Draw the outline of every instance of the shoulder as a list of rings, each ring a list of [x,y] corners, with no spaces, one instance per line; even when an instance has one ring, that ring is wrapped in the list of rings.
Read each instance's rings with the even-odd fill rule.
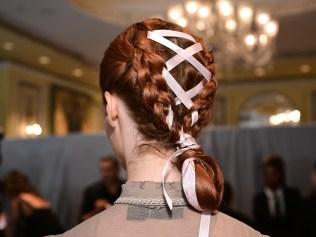
[[[101,236],[103,235],[99,233],[106,233],[107,226],[111,226],[117,224],[117,222],[120,218],[125,218],[127,214],[123,214],[127,212],[125,209],[127,208],[122,205],[115,205],[90,218],[71,229],[61,235],[54,236],[57,237],[80,237],[97,236]]]
[[[97,225],[99,217],[98,217],[100,214],[97,215],[92,217],[83,222],[69,230],[64,233],[60,235],[54,236],[57,237],[78,237],[95,236],[95,229]],[[49,236],[47,237],[51,237],[53,236]]]
[[[121,220],[126,219],[126,206],[122,205],[114,205],[114,206],[96,215],[63,234],[57,237],[78,237],[101,236],[107,233],[107,230],[111,227],[116,226]],[[234,236],[235,237],[264,237],[261,234],[245,224],[225,214],[219,212],[213,216],[211,225],[212,231],[212,237]],[[119,229],[115,229],[111,229],[118,232],[122,231]]]
[[[263,237],[263,235],[249,226],[221,212],[218,212],[217,214],[213,216],[214,224],[212,225],[214,229],[213,234],[212,236],[217,237],[227,236],[242,237]]]

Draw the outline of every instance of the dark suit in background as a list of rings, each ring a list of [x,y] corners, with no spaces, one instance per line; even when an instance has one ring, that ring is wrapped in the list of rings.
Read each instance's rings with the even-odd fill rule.
[[[262,191],[255,196],[253,205],[253,209],[255,221],[256,228],[261,232],[269,235],[272,237],[295,236],[295,231],[296,221],[298,218],[299,209],[301,204],[301,197],[299,191],[293,188],[286,187],[281,189],[283,193],[283,201],[284,209],[283,213],[271,213],[269,206],[269,198],[266,193],[267,192]]]
[[[255,225],[258,230],[264,234],[270,235],[272,237],[298,236],[295,234],[296,226],[296,221],[298,218],[298,214],[301,204],[301,195],[297,189],[287,187],[286,182],[285,164],[284,163],[283,158],[277,155],[271,155],[264,159],[263,167],[264,189],[256,195],[253,201],[253,212],[255,221]]]
[[[115,157],[110,156],[106,156],[101,158],[99,164],[100,171],[101,175],[101,179],[97,182],[86,188],[84,192],[83,197],[80,219],[80,221],[83,221],[102,211],[113,204],[114,202],[119,196],[121,192],[121,187],[122,183],[119,177],[119,164]]]
[[[315,193],[309,197],[305,200],[304,200],[301,211],[299,215],[299,221],[297,231],[297,236],[310,237],[315,237],[316,235],[316,193]]]
[[[316,163],[315,163],[312,170],[311,177],[311,183],[312,187],[311,194],[304,200],[301,211],[299,215],[298,232],[297,236],[311,237],[315,237],[316,235]]]

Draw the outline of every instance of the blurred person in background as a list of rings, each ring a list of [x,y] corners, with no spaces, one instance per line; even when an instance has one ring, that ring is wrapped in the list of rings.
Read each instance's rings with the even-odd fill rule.
[[[4,210],[4,187],[3,182],[4,181],[0,180],[0,237],[4,237],[4,234],[7,227],[7,219]]]
[[[297,231],[298,231],[298,235],[306,237],[315,237],[316,235],[316,163],[315,163],[312,170],[311,175],[311,179],[312,189],[310,194],[303,202],[302,208],[300,213],[298,217],[299,221]]]
[[[286,179],[285,168],[283,160],[279,155],[271,155],[265,160],[263,165],[264,185],[264,190],[261,191],[255,196],[253,204],[253,209],[256,227],[262,232],[271,236],[272,237],[293,236],[295,223],[297,219],[297,215],[301,204],[301,196],[298,190],[286,186]]]
[[[4,179],[4,190],[6,197],[7,204],[5,209],[5,213],[7,217],[7,222],[8,226],[5,231],[5,237],[41,237],[50,234],[57,234],[64,231],[56,217],[52,212],[50,208],[50,203],[38,194],[30,183],[27,176],[18,171],[12,171],[6,175]]]
[[[253,224],[249,218],[245,215],[234,208],[234,191],[231,185],[231,184],[226,181],[225,180],[224,186],[224,190],[222,202],[220,208],[221,211],[226,214],[238,220],[251,226],[253,225]]]
[[[4,185],[2,180],[0,180],[0,237],[2,237],[4,236],[4,232],[7,226],[7,221],[6,216],[4,212]],[[2,143],[4,136],[3,129],[0,125],[0,168],[2,164]]]
[[[3,129],[0,125],[0,167],[2,163],[2,143],[4,138],[4,134]]]
[[[119,177],[119,164],[116,158],[112,156],[107,156],[100,159],[99,166],[101,175],[101,179],[88,187],[86,189],[84,192],[83,197],[81,212],[81,218],[80,216],[81,221],[85,220],[111,206],[121,193],[121,188],[122,182]]]

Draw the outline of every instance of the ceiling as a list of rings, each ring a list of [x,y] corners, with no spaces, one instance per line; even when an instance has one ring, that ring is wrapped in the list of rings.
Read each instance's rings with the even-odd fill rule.
[[[64,79],[66,80],[75,82],[75,85],[81,85],[87,88],[99,91],[98,84],[98,71],[96,67],[84,62],[71,54],[60,53],[64,51],[62,51],[37,41],[6,28],[0,26],[0,68],[3,63],[9,65],[11,64],[21,66],[27,65],[27,68],[34,69],[38,72],[43,72],[46,74],[52,75],[56,78]],[[10,50],[5,50],[5,42],[14,42],[14,47]],[[5,63],[9,61],[9,64]]]
[[[161,0],[157,1],[139,0],[55,0],[30,0],[26,1],[16,0],[0,0],[0,25],[45,44],[57,51],[67,54],[76,59],[94,66],[98,65],[105,49],[114,36],[118,34],[126,25],[138,20],[151,16],[159,16],[163,15],[167,7],[177,1],[173,0]],[[311,57],[316,58],[316,30],[316,0],[253,0],[255,5],[269,10],[280,21],[280,30],[277,40],[277,58],[283,58]]]
[[[139,0],[119,0],[121,1],[113,0],[70,0],[75,4],[85,11],[109,22],[122,25],[130,24],[132,22],[138,21],[148,17],[157,16],[164,16],[168,6],[182,2],[185,0],[161,0],[157,1]],[[253,4],[257,7],[271,12],[276,17],[288,16],[316,9],[316,0],[251,0],[245,0],[240,2],[249,2]]]
[[[26,33],[38,38],[42,41],[45,41],[60,48],[66,52],[71,53],[77,57],[84,59],[89,62],[96,64],[100,61],[104,51],[112,38],[121,31],[122,27],[116,26],[85,14],[70,2],[66,0],[29,0],[25,1],[15,0],[0,0],[0,24],[3,20],[8,24],[25,32]]]
[[[264,9],[270,12],[272,16],[278,19],[280,24],[280,31],[277,40],[277,56],[281,57],[286,56],[316,56],[316,33],[314,29],[316,29],[316,0],[252,0],[253,4],[260,9]],[[92,0],[72,0],[77,6],[85,12],[105,21],[113,24],[125,26],[134,22],[150,17],[157,16],[164,17],[166,12],[167,7],[181,1],[169,0],[150,1],[146,0],[123,0],[119,1],[115,0]]]

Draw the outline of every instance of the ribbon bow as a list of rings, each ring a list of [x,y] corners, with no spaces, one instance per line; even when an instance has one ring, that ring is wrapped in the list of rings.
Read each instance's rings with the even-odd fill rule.
[[[168,206],[171,211],[173,208],[172,200],[168,194],[165,188],[165,180],[167,172],[171,164],[178,156],[182,154],[186,151],[192,149],[199,149],[200,147],[195,140],[190,134],[184,133],[182,129],[180,132],[180,139],[176,144],[178,145],[177,149],[169,158],[162,172],[162,183],[163,193]],[[195,169],[194,160],[197,159],[193,157],[185,160],[182,166],[182,184],[184,192],[189,203],[196,209],[202,211],[198,203],[195,188]]]

